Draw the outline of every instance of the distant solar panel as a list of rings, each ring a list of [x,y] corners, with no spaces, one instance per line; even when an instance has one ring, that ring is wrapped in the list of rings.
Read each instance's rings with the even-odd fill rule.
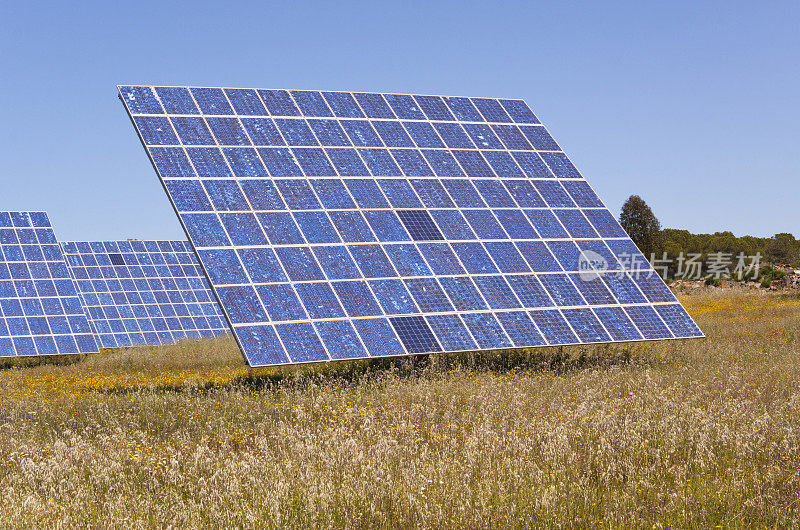
[[[120,86],[120,96],[199,257],[248,362],[253,366],[414,353],[703,336],[697,327],[527,105],[520,100],[365,93],[179,87]]]
[[[0,213],[0,357],[35,355],[71,354],[97,352],[98,348],[47,215],[43,212],[4,212]]]
[[[209,337],[229,332],[228,326],[192,249],[186,241],[133,241],[65,242],[62,246],[70,272],[76,283],[84,308],[101,347],[108,348],[147,344],[170,344],[185,338]]]

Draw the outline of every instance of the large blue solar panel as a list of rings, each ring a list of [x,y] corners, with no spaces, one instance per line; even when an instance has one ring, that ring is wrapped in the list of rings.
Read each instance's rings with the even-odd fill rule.
[[[261,365],[445,351],[703,336],[528,106],[520,100],[363,93],[174,87],[120,86],[120,96],[172,202],[250,365]]]
[[[46,213],[42,212],[0,212],[0,357],[36,355],[72,354],[98,352],[98,347],[62,253]]]
[[[149,344],[171,344],[185,338],[211,337],[229,332],[229,327],[190,245],[185,241],[130,241],[64,242],[62,247],[70,273],[75,281],[85,311],[100,346],[110,348]]]

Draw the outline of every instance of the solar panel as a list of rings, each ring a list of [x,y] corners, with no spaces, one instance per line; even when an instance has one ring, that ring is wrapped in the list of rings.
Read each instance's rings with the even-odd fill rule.
[[[229,328],[193,251],[186,241],[131,241],[65,242],[62,247],[70,273],[74,279],[85,311],[101,347],[110,348],[149,344],[171,344],[185,338],[211,337],[229,332]]]
[[[433,352],[703,336],[690,318],[523,100],[364,93],[176,87],[120,86],[120,96],[217,295],[247,361],[252,366]]]
[[[46,212],[14,212],[2,211],[0,218],[0,357],[39,355],[71,354],[97,352],[98,348],[49,220]]]

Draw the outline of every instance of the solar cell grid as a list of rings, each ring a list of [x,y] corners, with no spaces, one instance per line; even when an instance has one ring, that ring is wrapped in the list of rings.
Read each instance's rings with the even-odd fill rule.
[[[498,318],[507,332],[509,336],[517,346],[524,347],[544,345],[545,341],[528,314],[521,311],[513,312],[501,312],[497,314]]]
[[[391,94],[235,89],[121,87],[119,92],[216,291],[247,286],[252,305],[222,301],[247,360],[254,365],[457,349],[475,345],[485,348],[639,338],[637,324],[618,311],[595,313],[587,307],[651,307],[675,302],[660,279],[641,279],[630,261],[638,252],[599,199],[523,101]],[[687,336],[701,336],[672,310],[655,314],[666,327],[667,318]],[[202,120],[189,135],[178,130],[178,118]],[[341,330],[344,344],[335,344],[335,330]],[[586,271],[597,273],[592,281],[583,278]],[[268,294],[280,284],[281,294]]]
[[[39,355],[90,353],[98,350],[96,342],[47,215],[43,212],[5,212],[0,212],[0,357]]]
[[[480,348],[485,349],[494,349],[509,348],[514,346],[508,335],[497,320],[494,314],[490,313],[467,313],[461,316]]]
[[[228,332],[229,328],[190,245],[184,241],[109,241],[105,242],[65,242],[61,245],[70,274],[74,280],[91,327],[101,347],[108,348],[148,344],[170,344],[185,338],[210,337]],[[245,296],[234,297],[227,291],[219,291],[225,301],[230,301],[230,314],[239,322],[241,314],[250,314],[256,306]]]
[[[623,309],[619,307],[602,307],[593,309],[595,313],[605,326],[614,341],[640,340],[642,336],[632,322],[626,315]]]
[[[477,346],[469,331],[461,320],[458,315],[448,314],[432,315],[426,317],[429,325],[444,350],[449,351],[463,351],[476,349]]]

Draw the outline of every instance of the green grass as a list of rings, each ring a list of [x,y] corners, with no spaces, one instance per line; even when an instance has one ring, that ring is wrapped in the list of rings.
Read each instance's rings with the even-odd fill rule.
[[[549,349],[330,364],[271,370],[248,370],[231,338],[101,353],[62,365],[19,362],[0,371],[0,526],[183,527],[524,527],[707,527],[798,526],[800,515],[800,299],[772,294],[714,291],[683,298],[709,339],[584,348]]]

